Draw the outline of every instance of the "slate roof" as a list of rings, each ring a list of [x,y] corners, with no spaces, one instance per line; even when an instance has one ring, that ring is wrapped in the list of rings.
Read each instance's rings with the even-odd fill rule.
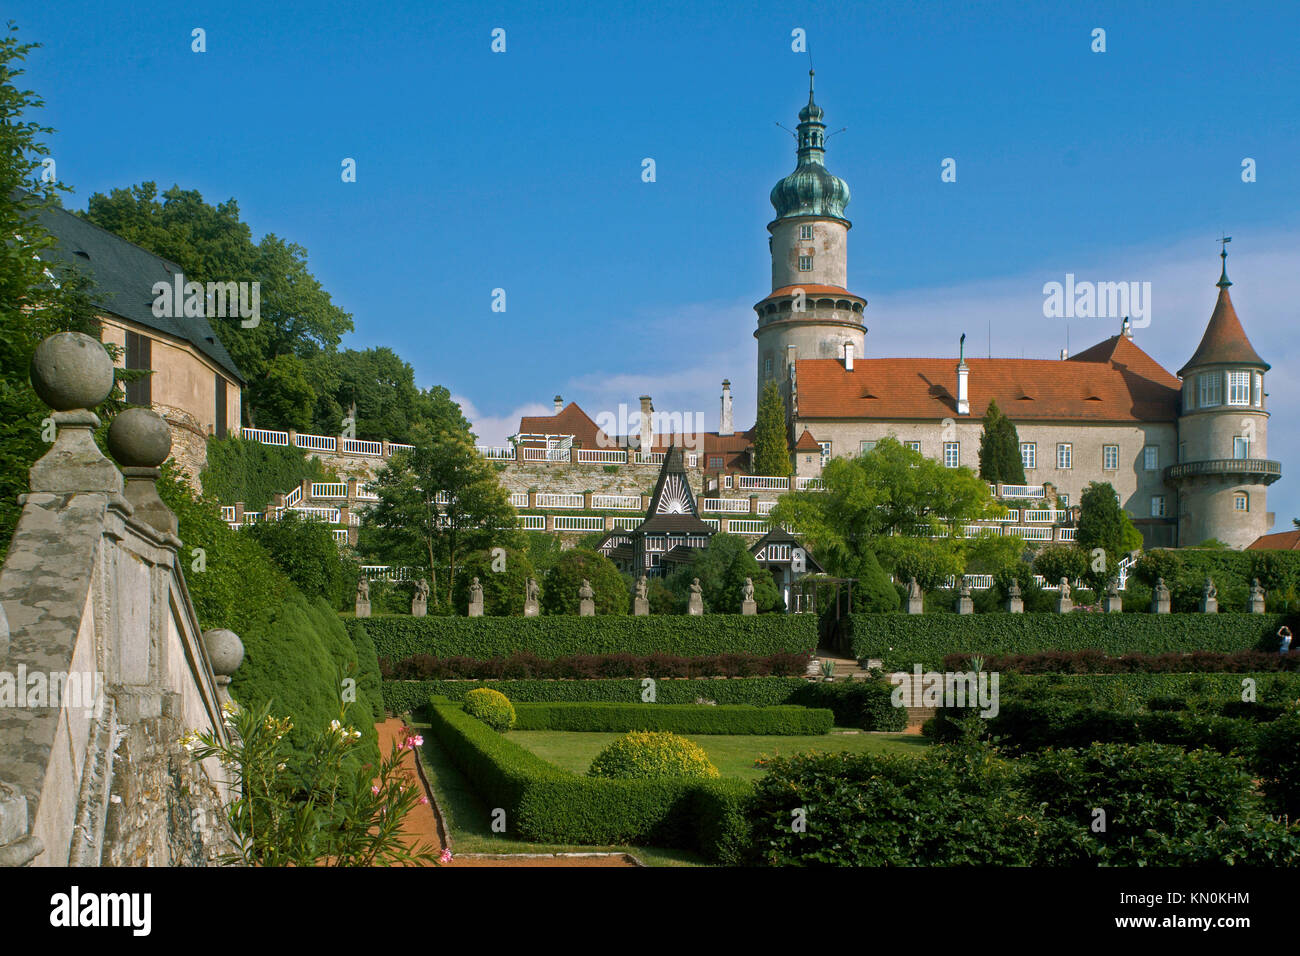
[[[153,286],[157,281],[172,284],[182,268],[66,210],[51,208],[37,211],[36,217],[44,228],[57,239],[57,245],[41,252],[44,260],[62,262],[90,275],[94,282],[92,299],[98,308],[133,323],[188,343],[242,385],[246,380],[206,317],[159,318],[153,314]]]

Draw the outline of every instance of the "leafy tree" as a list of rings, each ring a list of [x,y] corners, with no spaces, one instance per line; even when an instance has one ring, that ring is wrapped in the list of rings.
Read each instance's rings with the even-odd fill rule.
[[[1120,506],[1118,495],[1108,482],[1091,482],[1080,497],[1080,515],[1076,537],[1077,547],[1090,554],[1097,548],[1104,549],[1106,559],[1102,563],[1097,555],[1089,562],[1088,577],[1094,588],[1102,587],[1118,573],[1118,562],[1129,552],[1140,549],[1142,545],[1141,535]]]
[[[949,541],[915,537],[881,537],[878,542],[880,559],[885,566],[891,569],[896,581],[904,584],[914,576],[922,589],[928,591],[943,587],[948,579],[964,574],[965,562],[960,550]]]
[[[579,592],[583,579],[588,580],[593,590],[597,615],[624,615],[628,613],[630,597],[627,582],[614,563],[598,551],[575,548],[564,552],[546,574],[542,589],[542,606],[546,614],[579,614]]]
[[[676,598],[675,605],[686,607],[693,578],[699,577],[706,612],[740,614],[745,579],[750,577],[754,586],[754,599],[759,611],[784,609],[783,601],[770,573],[762,569],[749,550],[747,542],[740,536],[728,534],[715,534],[706,548],[697,550],[689,564],[680,567],[669,576],[666,583]]]
[[[762,476],[787,477],[791,474],[790,451],[784,401],[775,382],[769,382],[763,391],[758,407],[755,431],[755,473]]]
[[[262,521],[251,526],[247,531],[267,552],[275,563],[302,592],[310,597],[322,597],[335,609],[343,609],[353,596],[359,572],[358,564],[342,556],[329,525],[323,522],[306,518],[298,512],[286,511],[278,521]]]
[[[355,409],[354,429],[357,437],[410,443],[414,424],[432,410],[415,382],[412,366],[386,346],[359,351],[350,349],[335,353],[322,353],[313,360],[308,372],[315,394],[315,404],[312,414],[312,430],[325,435],[338,434],[346,417]]]
[[[492,466],[478,455],[468,432],[447,430],[432,434],[423,426],[416,431],[414,450],[393,455],[371,486],[380,499],[363,517],[363,524],[370,524],[381,533],[374,538],[393,563],[412,562],[432,570],[444,560],[448,569],[445,591],[447,604],[452,603],[458,560],[466,553],[496,546],[513,546],[518,540],[518,517]]]
[[[491,616],[522,616],[526,594],[526,582],[529,577],[536,577],[536,571],[525,549],[508,548],[495,555],[490,550],[478,551],[468,555],[463,562],[456,582],[454,607],[459,614],[466,614],[469,603],[469,591],[473,577],[478,577],[483,590],[485,614]]]
[[[1057,584],[1062,577],[1074,581],[1089,576],[1089,563],[1088,554],[1074,544],[1048,545],[1041,549],[1035,557],[1033,564],[1034,571],[1042,576],[1048,584]]]
[[[994,483],[1023,484],[1025,480],[1017,430],[1008,417],[1000,410],[995,401],[990,401],[984,417],[979,450],[980,475],[985,481]]]

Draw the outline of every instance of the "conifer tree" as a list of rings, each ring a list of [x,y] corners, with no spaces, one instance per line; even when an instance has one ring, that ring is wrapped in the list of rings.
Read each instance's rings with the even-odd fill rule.
[[[776,384],[772,382],[765,387],[759,404],[755,432],[755,471],[758,476],[787,477],[792,473],[784,401]]]
[[[1000,410],[995,401],[990,402],[984,418],[979,450],[980,476],[990,483],[1025,484],[1025,477],[1017,430],[1008,417]]]

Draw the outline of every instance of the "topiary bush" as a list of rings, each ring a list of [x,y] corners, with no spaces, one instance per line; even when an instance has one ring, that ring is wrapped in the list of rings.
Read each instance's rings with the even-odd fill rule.
[[[881,565],[874,552],[870,550],[864,550],[852,572],[846,576],[857,578],[853,590],[853,612],[880,613],[897,611],[900,607],[900,597],[897,589]]]
[[[541,605],[547,615],[579,615],[579,592],[583,579],[588,580],[594,593],[596,615],[624,615],[628,613],[630,599],[627,584],[614,563],[598,551],[575,548],[563,553],[547,573],[542,584]]]
[[[466,616],[469,602],[469,593],[473,578],[477,576],[483,589],[484,614],[490,616],[523,616],[527,578],[538,576],[526,551],[509,548],[498,558],[494,558],[491,551],[481,551],[473,553],[464,559],[457,569],[454,587],[454,605],[457,614]]]
[[[513,705],[507,697],[498,691],[487,688],[478,688],[466,694],[463,703],[464,710],[501,733],[505,733],[514,727],[517,717]]]
[[[719,778],[720,774],[703,749],[690,740],[670,732],[646,732],[634,731],[617,739],[598,754],[588,769],[588,776],[615,779],[656,779],[681,777],[704,779]]]

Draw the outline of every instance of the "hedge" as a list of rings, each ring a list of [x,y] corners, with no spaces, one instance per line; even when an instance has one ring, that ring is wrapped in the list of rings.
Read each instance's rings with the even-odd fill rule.
[[[1255,615],[1246,613],[1135,615],[1077,612],[1068,614],[910,615],[849,615],[844,620],[853,655],[859,659],[883,658],[885,668],[911,669],[915,662],[933,668],[940,666],[945,655],[961,652],[973,655],[1026,654],[1045,651],[1098,649],[1112,654],[1139,652],[1277,650],[1277,629],[1290,621],[1294,630],[1300,623],[1285,615]]]
[[[666,653],[687,656],[737,652],[768,655],[783,652],[808,652],[818,645],[818,625],[814,615],[770,615],[759,616],[729,615],[688,616],[684,615],[584,617],[560,615],[531,618],[507,617],[488,618],[390,616],[365,619],[365,625],[380,657],[399,661],[421,653],[439,657],[466,656],[483,659],[527,651],[547,659],[571,655],[624,653],[641,654]]]
[[[1222,704],[1241,701],[1245,678],[1253,681],[1256,701],[1261,705],[1287,704],[1300,698],[1300,675],[1277,673],[1238,674],[1234,673],[1192,673],[1182,674],[1148,673],[1091,675],[1032,675],[1001,673],[999,695],[1003,702],[1063,700],[1076,704],[1109,708],[1141,707],[1154,698],[1181,698],[1189,702],[1202,701]]]
[[[988,732],[1003,745],[1022,752],[1053,748],[1086,747],[1094,743],[1153,743],[1175,745],[1191,749],[1208,747],[1221,753],[1253,751],[1261,724],[1248,718],[1208,716],[1172,711],[1152,711],[1134,714],[1087,707],[1073,707],[1061,702],[1045,703],[1013,703],[1004,705],[997,716],[988,720]]]
[[[1253,650],[1230,652],[1201,651],[1155,654],[1131,653],[1112,656],[1098,650],[1079,651],[1049,651],[1030,654],[1010,654],[987,656],[984,661],[984,668],[989,671],[1043,674],[1204,673],[1230,673],[1251,674],[1267,672],[1300,672],[1300,654],[1283,654]],[[944,656],[943,670],[966,670],[969,664],[969,655],[951,654]]]
[[[523,703],[516,706],[516,730],[546,730],[580,732],[668,731],[683,734],[821,735],[830,732],[835,716],[829,709],[785,705],[762,707],[750,705],[723,705],[717,706],[589,702],[558,702],[554,703]]]
[[[506,657],[483,660],[466,657],[439,658],[428,655],[417,655],[398,662],[382,661],[384,679],[414,680],[431,679],[588,679],[642,677],[681,678],[775,676],[805,677],[813,655],[807,652],[760,655],[741,653],[714,654],[685,657],[659,653],[647,655],[622,654],[576,655],[545,659],[527,651]],[[1296,664],[1300,668],[1300,655],[1296,655]]]
[[[487,806],[504,808],[507,832],[533,842],[594,845],[623,844],[681,847],[696,850],[719,862],[734,862],[748,840],[743,806],[752,790],[744,781],[675,779],[657,780],[612,780],[579,776],[563,771],[463,712],[459,707],[435,698],[429,701],[428,711],[432,733]]]
[[[513,702],[603,701],[629,703],[642,703],[643,685],[639,679],[602,679],[598,680],[414,681],[385,681],[382,686],[385,704],[389,711],[400,714],[417,710],[433,695],[459,701],[468,692],[480,687],[487,687],[503,692]],[[793,694],[810,683],[801,678],[757,677],[729,679],[667,679],[654,681],[655,702],[661,704],[692,704],[701,699],[722,704],[748,704],[763,706],[803,702],[792,700]]]
[[[851,682],[805,682],[791,697],[791,702],[808,707],[830,708],[838,725],[873,731],[902,732],[907,726],[907,712],[905,708],[894,706],[892,699],[893,686],[886,681],[855,681]]]

